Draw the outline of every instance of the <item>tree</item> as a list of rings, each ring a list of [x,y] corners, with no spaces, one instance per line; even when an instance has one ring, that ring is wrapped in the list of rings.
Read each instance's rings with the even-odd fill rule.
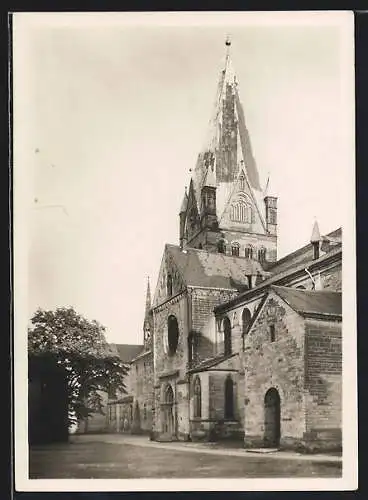
[[[124,393],[126,392],[124,381],[127,369],[111,346],[107,342],[105,336],[105,327],[94,320],[89,321],[76,312],[73,308],[58,308],[54,311],[37,310],[31,320],[31,325],[28,330],[28,352],[30,357],[36,357],[54,361],[63,368],[67,378],[69,413],[69,421],[70,425],[96,412],[103,413],[103,407],[101,391],[114,394],[118,391]]]

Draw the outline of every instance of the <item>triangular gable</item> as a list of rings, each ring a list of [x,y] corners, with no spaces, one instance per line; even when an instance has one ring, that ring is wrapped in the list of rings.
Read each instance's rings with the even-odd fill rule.
[[[185,277],[176,263],[174,257],[170,252],[167,245],[165,245],[164,253],[163,253],[154,296],[153,307],[155,307],[162,302],[168,298],[166,292],[167,280],[166,282],[168,273],[172,275],[173,283],[176,283],[176,288],[180,288],[182,289],[186,288]]]
[[[253,329],[255,324],[258,319],[263,313],[263,312],[267,306],[271,299],[275,299],[276,298],[278,302],[282,302],[290,311],[292,311],[299,316],[302,317],[302,315],[286,301],[285,301],[283,297],[277,293],[277,292],[274,288],[270,286],[267,290],[258,306],[253,314],[246,333],[246,338],[252,338]]]
[[[221,195],[225,197],[227,193],[227,198],[223,206],[223,210],[219,218],[220,227],[223,225],[227,226],[235,223],[231,219],[231,205],[236,202],[237,199],[241,199],[251,204],[253,211],[253,222],[249,226],[252,232],[266,233],[266,224],[253,190],[250,184],[249,177],[248,179],[246,168],[242,167],[239,171],[235,180],[232,184],[230,190],[225,188],[227,190]]]

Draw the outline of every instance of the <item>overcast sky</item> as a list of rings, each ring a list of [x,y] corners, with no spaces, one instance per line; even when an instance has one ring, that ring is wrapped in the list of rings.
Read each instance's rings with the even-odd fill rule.
[[[153,293],[165,243],[178,243],[178,213],[184,190],[206,135],[219,77],[225,58],[225,36],[231,34],[231,52],[254,154],[263,186],[270,171],[270,188],[279,198],[279,258],[307,243],[316,217],[322,234],[346,224],[348,209],[353,204],[351,179],[354,175],[354,158],[351,153],[353,131],[351,82],[353,77],[351,61],[346,63],[347,40],[354,32],[337,16],[320,18],[313,25],[305,12],[270,17],[239,14],[235,23],[225,15],[216,16],[214,26],[210,18],[197,17],[193,26],[182,15],[168,25],[153,14],[143,24],[124,14],[103,15],[79,14],[24,15],[15,20],[14,45],[14,100],[15,168],[28,183],[25,192],[28,253],[28,317],[37,309],[71,305],[88,319],[96,319],[106,326],[108,341],[123,343],[141,343],[147,275],[150,279]]]

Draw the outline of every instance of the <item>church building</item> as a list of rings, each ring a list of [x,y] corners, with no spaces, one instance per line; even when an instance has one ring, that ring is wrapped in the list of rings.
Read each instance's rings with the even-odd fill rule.
[[[179,244],[165,246],[151,309],[150,334],[153,338],[152,438],[160,441],[238,439],[247,447],[289,447],[305,450],[341,448],[341,268],[342,260],[341,229],[322,237],[316,222],[308,245],[277,261],[277,198],[262,190],[239,95],[238,83],[230,58],[230,41],[226,41],[226,63],[220,75],[217,97],[206,146],[199,154],[188,189],[184,193],[179,213]]]
[[[189,187],[185,190],[179,212],[179,243],[165,245],[153,299],[148,284],[141,346],[116,347],[130,367],[127,383],[127,394],[110,396],[105,431],[147,433],[152,439],[162,441],[197,441],[239,440],[248,448],[293,448],[301,451],[340,450],[342,445],[342,229],[322,236],[315,220],[309,244],[277,260],[278,217],[276,197],[262,189],[239,96],[238,82],[230,59],[230,41],[226,41],[226,61],[220,75],[215,107],[210,124],[207,144],[198,156]]]

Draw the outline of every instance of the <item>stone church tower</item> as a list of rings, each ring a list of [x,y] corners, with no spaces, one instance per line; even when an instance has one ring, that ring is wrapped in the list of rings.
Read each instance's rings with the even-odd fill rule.
[[[196,427],[210,424],[226,417],[232,436],[241,433],[241,416],[238,410],[231,411],[230,400],[241,397],[241,381],[238,382],[237,353],[241,344],[240,336],[233,338],[222,324],[216,325],[213,312],[215,307],[236,297],[239,293],[254,287],[268,275],[265,267],[276,261],[277,227],[277,199],[262,192],[239,97],[238,85],[230,58],[230,42],[227,40],[225,66],[221,72],[214,111],[205,148],[199,155],[188,190],[184,195],[180,210],[180,245],[165,245],[152,305],[154,335],[153,356],[154,373],[153,390],[153,437],[158,440],[187,439],[202,431]],[[203,396],[203,413],[193,408],[194,383],[208,387],[207,397]],[[228,384],[228,407],[222,402],[210,407],[204,402],[212,400],[218,389],[221,393],[225,376]],[[220,366],[221,376],[209,374],[208,369],[198,374],[209,361]],[[145,330],[150,321],[146,313]]]
[[[277,258],[277,198],[266,194],[261,188],[258,172],[252,152],[249,134],[246,126],[243,109],[239,96],[239,88],[230,57],[230,41],[226,40],[227,50],[225,64],[220,76],[214,112],[210,124],[205,148],[199,155],[189,187],[189,193],[185,192],[179,215],[180,219],[180,246],[184,249],[188,247],[206,250],[210,252],[217,252],[264,261],[275,262]]]

